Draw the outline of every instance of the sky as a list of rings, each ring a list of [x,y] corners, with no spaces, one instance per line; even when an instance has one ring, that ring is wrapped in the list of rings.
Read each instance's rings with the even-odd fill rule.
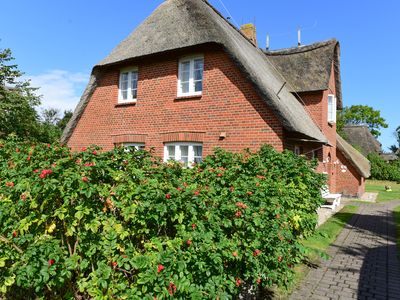
[[[308,44],[333,38],[339,40],[341,47],[341,74],[344,105],[368,105],[380,111],[389,125],[389,129],[383,129],[379,139],[385,151],[391,145],[396,143],[394,132],[400,121],[399,99],[395,88],[400,87],[400,62],[398,53],[400,48],[400,0],[306,0],[300,1],[294,0],[267,1],[263,0],[209,0],[225,17],[231,16],[231,22],[238,26],[244,23],[255,23],[257,28],[257,36],[260,48],[265,46],[267,33],[270,37],[270,50],[297,46],[297,29],[302,28],[302,44]],[[103,58],[165,0],[118,0],[114,1],[106,0],[0,0],[0,49],[11,48],[15,62],[36,87],[40,87],[39,92],[42,96],[42,108],[74,109],[88,81],[92,67]]]

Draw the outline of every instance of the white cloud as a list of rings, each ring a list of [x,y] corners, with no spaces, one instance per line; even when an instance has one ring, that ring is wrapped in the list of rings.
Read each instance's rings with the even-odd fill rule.
[[[54,108],[59,109],[62,114],[64,110],[74,110],[89,79],[89,75],[84,73],[73,73],[63,70],[52,70],[43,74],[31,76],[25,76],[31,80],[31,86],[40,88],[35,93],[42,96],[42,103],[40,109],[47,108]]]

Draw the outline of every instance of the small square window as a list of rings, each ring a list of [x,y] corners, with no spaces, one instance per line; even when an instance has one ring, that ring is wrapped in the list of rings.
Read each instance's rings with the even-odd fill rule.
[[[125,103],[136,102],[137,98],[138,76],[138,70],[136,69],[130,69],[132,70],[127,70],[121,71],[120,75],[119,88],[118,103]]]
[[[203,83],[204,61],[204,57],[194,57],[192,58],[187,58],[180,60],[179,64],[178,87],[178,96],[182,96],[201,95],[203,90]]]

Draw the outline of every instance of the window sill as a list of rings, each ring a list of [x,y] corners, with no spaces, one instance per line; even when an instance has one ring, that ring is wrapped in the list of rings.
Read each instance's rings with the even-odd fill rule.
[[[202,94],[198,94],[196,95],[192,95],[182,96],[178,96],[173,100],[178,101],[195,100],[200,100],[202,98]]]
[[[328,125],[331,127],[335,126],[333,125],[336,124],[334,121],[328,121]]]
[[[119,107],[128,106],[136,105],[137,101],[135,100],[131,101],[121,102],[118,102],[116,105],[115,103],[115,107]]]

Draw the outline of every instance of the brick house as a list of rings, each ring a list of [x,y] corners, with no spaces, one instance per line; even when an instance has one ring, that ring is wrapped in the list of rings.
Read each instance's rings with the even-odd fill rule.
[[[199,161],[216,147],[238,152],[246,147],[255,150],[264,144],[269,144],[279,151],[289,149],[299,154],[317,158],[320,162],[318,171],[328,173],[330,190],[355,195],[362,193],[364,188],[364,178],[368,176],[369,166],[367,162],[361,168],[353,153],[338,157],[337,152],[337,141],[335,120],[336,110],[342,106],[340,82],[339,43],[335,40],[303,47],[266,52],[256,47],[255,28],[247,25],[241,33],[205,0],[166,0],[154,12],[103,60],[94,67],[89,83],[62,137],[62,142],[68,144],[74,151],[95,143],[107,150],[119,145],[141,148],[154,149],[155,155],[188,163]],[[354,190],[344,189],[338,175],[346,164],[350,170],[352,165],[355,172],[347,172],[354,184]]]

